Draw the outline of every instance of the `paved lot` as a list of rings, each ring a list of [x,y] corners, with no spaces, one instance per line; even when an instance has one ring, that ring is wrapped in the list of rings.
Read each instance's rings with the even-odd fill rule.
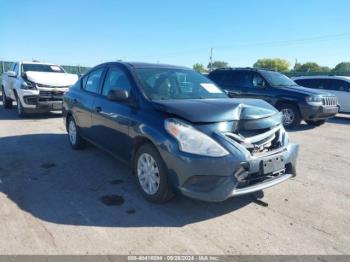
[[[1,106],[0,116],[0,254],[172,254],[176,253],[211,254],[350,254],[350,117],[333,120],[321,127],[309,129],[306,125],[289,135],[291,140],[302,145],[298,165],[298,177],[265,191],[261,203],[250,196],[240,197],[216,204],[206,203],[179,196],[166,205],[156,205],[146,202],[139,194],[128,168],[98,149],[90,147],[83,151],[73,151],[69,146],[61,118],[58,114],[27,119],[18,119],[15,109],[5,111]],[[112,195],[120,197],[108,199]]]

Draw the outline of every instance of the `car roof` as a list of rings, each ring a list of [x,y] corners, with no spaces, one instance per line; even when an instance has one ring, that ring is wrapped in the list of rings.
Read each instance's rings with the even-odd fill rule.
[[[34,64],[49,65],[56,65],[58,64],[48,63],[36,61],[23,61],[19,63],[26,64]]]
[[[329,76],[325,75],[317,75],[319,76],[315,75],[317,76],[304,76],[294,77],[291,79],[295,80],[312,79],[335,79],[349,81],[350,83],[350,77],[348,76],[335,76],[327,75]]]
[[[138,62],[125,62],[120,61],[116,62],[110,62],[104,63],[100,65],[99,66],[103,65],[120,64],[125,66],[131,69],[150,68],[163,68],[180,69],[186,69],[186,70],[190,69],[190,68],[182,66],[171,65],[167,64],[152,63]]]
[[[217,71],[225,71],[225,70],[229,71],[233,70],[231,71],[237,70],[250,71],[254,71],[256,72],[261,71],[278,73],[278,71],[268,70],[269,69],[264,69],[249,67],[226,67],[224,68],[219,68],[212,71],[212,72]]]

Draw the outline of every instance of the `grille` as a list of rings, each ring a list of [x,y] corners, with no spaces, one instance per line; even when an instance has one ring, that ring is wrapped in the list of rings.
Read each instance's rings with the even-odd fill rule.
[[[42,84],[37,84],[38,87],[51,88],[67,88],[70,86],[54,86]]]
[[[40,90],[39,95],[39,101],[61,101],[63,98],[64,91],[44,91]]]
[[[330,97],[323,97],[322,100],[322,104],[325,106],[337,106],[337,98],[335,97],[328,96]]]
[[[253,155],[266,152],[272,151],[277,149],[283,146],[284,136],[285,136],[285,132],[281,125],[268,129],[254,130],[255,135],[251,136],[245,136],[249,133],[245,132],[238,132],[238,134],[232,133],[225,133],[226,137],[237,142],[243,146]]]

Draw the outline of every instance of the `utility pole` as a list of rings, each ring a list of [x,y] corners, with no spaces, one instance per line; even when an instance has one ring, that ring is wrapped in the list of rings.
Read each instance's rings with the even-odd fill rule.
[[[210,72],[212,71],[213,63],[213,48],[211,48],[210,51],[210,70],[209,68]]]

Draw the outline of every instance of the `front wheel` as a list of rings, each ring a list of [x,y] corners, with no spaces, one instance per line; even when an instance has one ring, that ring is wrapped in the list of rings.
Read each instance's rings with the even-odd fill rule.
[[[304,121],[309,125],[314,126],[320,126],[324,124],[325,124],[326,120],[316,120],[318,121],[306,120],[308,121]]]
[[[67,124],[67,128],[70,145],[72,146],[72,148],[77,150],[83,148],[85,145],[85,140],[80,136],[79,131],[77,127],[76,123],[73,117],[72,116],[68,118]]]
[[[169,184],[168,185],[167,170],[165,164],[157,150],[152,144],[147,143],[143,145],[137,150],[134,162],[134,173],[136,174],[138,185],[142,192],[144,197],[149,201],[157,203],[162,203],[166,202],[172,198],[173,193]]]
[[[8,98],[7,97],[5,93],[3,86],[1,90],[2,94],[2,98],[3,106],[5,109],[8,109],[12,107],[12,100]]]
[[[282,111],[283,118],[282,116],[283,122],[283,124],[285,128],[293,128],[297,127],[300,123],[301,121],[301,117],[298,109],[295,105],[286,103],[279,106],[278,105],[278,109],[281,113]]]

